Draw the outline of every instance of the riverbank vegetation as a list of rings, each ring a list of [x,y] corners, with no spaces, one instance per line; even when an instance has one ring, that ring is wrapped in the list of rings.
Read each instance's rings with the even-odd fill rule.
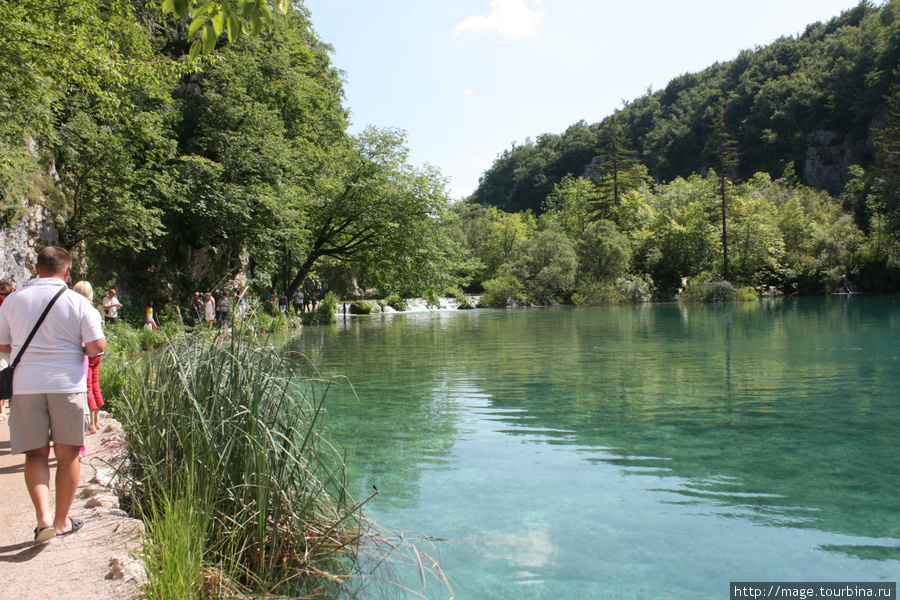
[[[330,383],[296,371],[283,351],[268,345],[265,337],[209,331],[172,333],[156,350],[134,352],[134,330],[123,324],[109,328],[111,353],[102,363],[104,392],[127,434],[129,461],[123,472],[130,509],[148,524],[144,558],[148,574],[147,598],[161,599],[287,596],[317,597],[333,595],[350,581],[358,587],[356,565],[359,540],[365,531],[359,504],[347,496],[346,475],[340,451],[332,445],[324,428],[323,408]]]
[[[725,258],[722,241],[720,179],[712,172],[657,185],[646,182],[623,193],[618,203],[608,203],[592,181],[570,176],[554,188],[540,217],[530,212],[510,213],[473,204],[457,207],[451,229],[479,268],[472,278],[483,287],[482,306],[505,306],[507,301],[544,303],[571,302],[585,304],[637,302],[658,298],[671,299],[687,284],[719,280],[722,293],[711,295],[722,300],[751,295],[816,294],[835,292],[852,280],[855,290],[874,291],[887,289],[897,277],[886,232],[871,230],[867,236],[834,197],[801,184],[789,175],[774,181],[763,172],[743,183],[726,182],[728,217],[728,281],[723,276]],[[683,299],[707,297],[691,293]]]

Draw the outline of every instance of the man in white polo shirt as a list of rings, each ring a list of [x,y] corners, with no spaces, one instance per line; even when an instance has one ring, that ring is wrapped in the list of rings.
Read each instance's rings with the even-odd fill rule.
[[[105,311],[106,322],[110,324],[114,324],[118,322],[118,309],[123,306],[117,298],[115,289],[110,288],[107,296],[102,299],[102,305]]]
[[[84,416],[87,411],[86,393],[87,389],[83,366],[84,355],[95,356],[104,352],[106,343],[99,314],[84,296],[67,289],[57,300],[26,349],[15,371],[9,423],[12,454],[25,454],[25,481],[36,512],[35,543],[44,542],[58,535],[67,535],[79,530],[84,523],[69,516],[80,476],[79,448],[84,445]],[[14,359],[46,307],[61,287],[65,288],[71,265],[69,253],[62,248],[48,247],[40,252],[36,266],[37,277],[20,290],[9,295],[0,307],[0,352],[9,352]],[[55,512],[50,511],[50,478],[49,457],[52,440],[57,463]]]

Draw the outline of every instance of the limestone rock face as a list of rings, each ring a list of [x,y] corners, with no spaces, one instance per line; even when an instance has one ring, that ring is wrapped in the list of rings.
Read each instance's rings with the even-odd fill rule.
[[[811,133],[807,136],[808,144],[803,174],[804,183],[813,187],[826,190],[834,194],[839,193],[849,179],[849,166],[865,162],[871,153],[866,140],[852,141],[847,136],[842,136],[833,131],[819,130]]]
[[[52,245],[58,242],[58,235],[52,219],[48,217],[40,206],[26,206],[22,215],[9,226],[3,228],[0,238],[0,278],[8,277],[14,281],[19,289],[28,281],[34,277],[33,267],[37,258],[36,245]]]

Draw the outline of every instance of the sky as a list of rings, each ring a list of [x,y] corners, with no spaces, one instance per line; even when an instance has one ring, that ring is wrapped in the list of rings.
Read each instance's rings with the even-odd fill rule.
[[[345,107],[352,111],[350,134],[371,126],[406,130],[411,165],[435,165],[449,181],[448,190],[452,198],[466,197],[476,189],[480,176],[503,150],[545,133],[562,133],[578,120],[596,124],[628,101],[662,88],[674,77],[735,58],[741,50],[767,45],[782,36],[799,36],[811,22],[825,21],[859,4],[852,0],[304,0],[319,38],[334,47],[333,64],[344,72]]]

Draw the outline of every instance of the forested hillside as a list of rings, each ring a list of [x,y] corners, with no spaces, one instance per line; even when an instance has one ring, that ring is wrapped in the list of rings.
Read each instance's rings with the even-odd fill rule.
[[[760,171],[779,178],[790,164],[805,184],[838,194],[849,180],[849,165],[869,166],[875,158],[874,135],[884,124],[884,107],[900,58],[900,4],[894,0],[879,7],[867,0],[827,22],[810,24],[802,35],[782,38],[768,46],[744,51],[733,60],[715,64],[701,72],[684,74],[672,80],[664,89],[651,92],[626,104],[615,116],[626,140],[655,182],[667,182],[696,173],[704,173],[718,162],[710,141],[717,128],[727,133],[736,144],[736,159],[730,169],[730,176],[743,181]],[[528,142],[502,152],[483,177],[471,200],[513,212],[528,209],[540,212],[545,199],[566,174],[582,175],[597,154],[602,134],[612,117],[598,124],[576,123],[560,134],[545,133]]]
[[[561,134],[545,134],[500,153],[468,203],[457,208],[453,231],[478,268],[473,274],[473,287],[485,292],[485,302],[503,306],[508,301],[599,303],[671,298],[682,290],[682,298],[717,300],[767,295],[900,290],[900,22],[900,0],[892,0],[880,6],[865,1],[828,22],[809,25],[801,36],[783,38],[768,46],[745,51],[735,59],[674,79],[662,90],[645,94],[597,124],[577,123]]]

